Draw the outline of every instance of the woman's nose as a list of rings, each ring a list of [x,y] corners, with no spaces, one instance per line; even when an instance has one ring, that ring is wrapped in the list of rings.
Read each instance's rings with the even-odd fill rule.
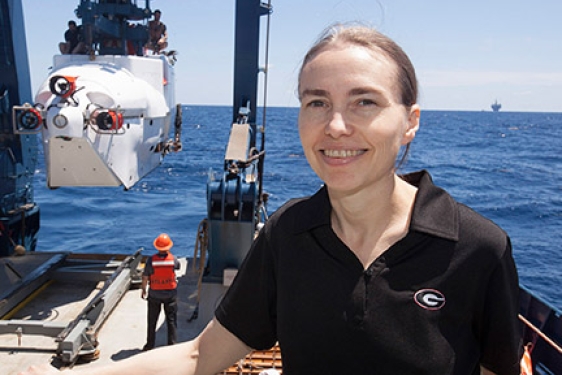
[[[327,124],[325,128],[325,134],[337,138],[343,135],[349,135],[351,131],[351,127],[347,124],[343,115],[341,112],[333,112],[330,119]]]

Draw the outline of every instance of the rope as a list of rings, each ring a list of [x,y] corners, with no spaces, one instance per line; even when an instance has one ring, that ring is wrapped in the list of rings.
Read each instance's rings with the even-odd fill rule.
[[[262,127],[261,142],[261,147],[262,153],[260,154],[260,158],[258,166],[258,176],[259,180],[258,191],[258,200],[260,204],[262,202],[263,184],[264,159],[265,147],[265,137],[266,121],[267,99],[268,86],[269,54],[270,28],[272,6],[271,8],[271,0],[269,0],[268,4],[267,27],[266,37],[265,52],[264,84],[263,113]]]
[[[178,103],[176,106],[175,130],[174,136],[174,140],[172,145],[175,152],[180,151],[182,148],[181,136],[182,130],[182,119],[183,121],[182,112],[182,108],[181,104]]]
[[[198,318],[198,314],[203,277],[205,265],[208,246],[208,219],[203,219],[199,224],[194,248],[193,263],[192,270],[196,272],[196,266],[198,262],[198,282],[197,291],[196,306],[190,318],[188,318],[188,322]],[[199,262],[196,261],[199,256]]]
[[[269,68],[268,64],[269,58],[269,49],[270,33],[271,11],[271,0],[269,0],[268,4],[267,27],[266,36],[265,53],[264,86],[264,99],[263,107],[264,105],[263,114],[262,127],[265,133],[266,117],[267,100],[268,82],[268,72]],[[262,145],[261,149],[264,150],[264,140],[262,135]]]

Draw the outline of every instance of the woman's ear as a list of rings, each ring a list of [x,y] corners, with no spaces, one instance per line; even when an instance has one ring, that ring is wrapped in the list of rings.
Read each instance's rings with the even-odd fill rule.
[[[405,145],[411,142],[415,137],[416,133],[419,128],[420,116],[420,109],[419,105],[415,104],[411,106],[409,115],[408,116],[408,126],[405,132],[402,140],[402,144]]]

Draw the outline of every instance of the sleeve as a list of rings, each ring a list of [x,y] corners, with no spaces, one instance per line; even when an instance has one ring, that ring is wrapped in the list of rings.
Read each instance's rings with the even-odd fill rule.
[[[179,270],[181,267],[181,265],[179,261],[175,255],[174,257],[174,268],[175,270]]]
[[[143,276],[149,276],[153,274],[152,259],[151,257],[148,257],[143,271]]]
[[[274,264],[271,248],[268,242],[266,233],[267,223],[253,244],[232,284],[215,312],[216,318],[223,326],[251,348],[258,349],[267,349],[273,346],[277,340],[276,323],[276,294]]]
[[[518,375],[520,371],[520,357],[521,339],[518,316],[519,300],[518,302],[519,288],[518,278],[514,260],[512,256],[511,244],[508,237],[505,251],[498,264],[492,273],[489,281],[485,304],[484,315],[481,333],[482,356],[480,361],[483,366],[494,373],[504,375]]]

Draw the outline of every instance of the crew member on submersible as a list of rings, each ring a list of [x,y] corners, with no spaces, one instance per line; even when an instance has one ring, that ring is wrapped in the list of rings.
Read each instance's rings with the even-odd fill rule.
[[[155,345],[156,325],[163,304],[166,318],[167,330],[167,345],[174,345],[177,341],[177,281],[175,271],[180,268],[180,264],[176,257],[170,252],[173,242],[167,233],[161,233],[154,241],[154,247],[159,251],[151,257],[147,259],[142,278],[142,288],[141,297],[146,299],[148,291],[147,341],[142,351],[152,350]]]

